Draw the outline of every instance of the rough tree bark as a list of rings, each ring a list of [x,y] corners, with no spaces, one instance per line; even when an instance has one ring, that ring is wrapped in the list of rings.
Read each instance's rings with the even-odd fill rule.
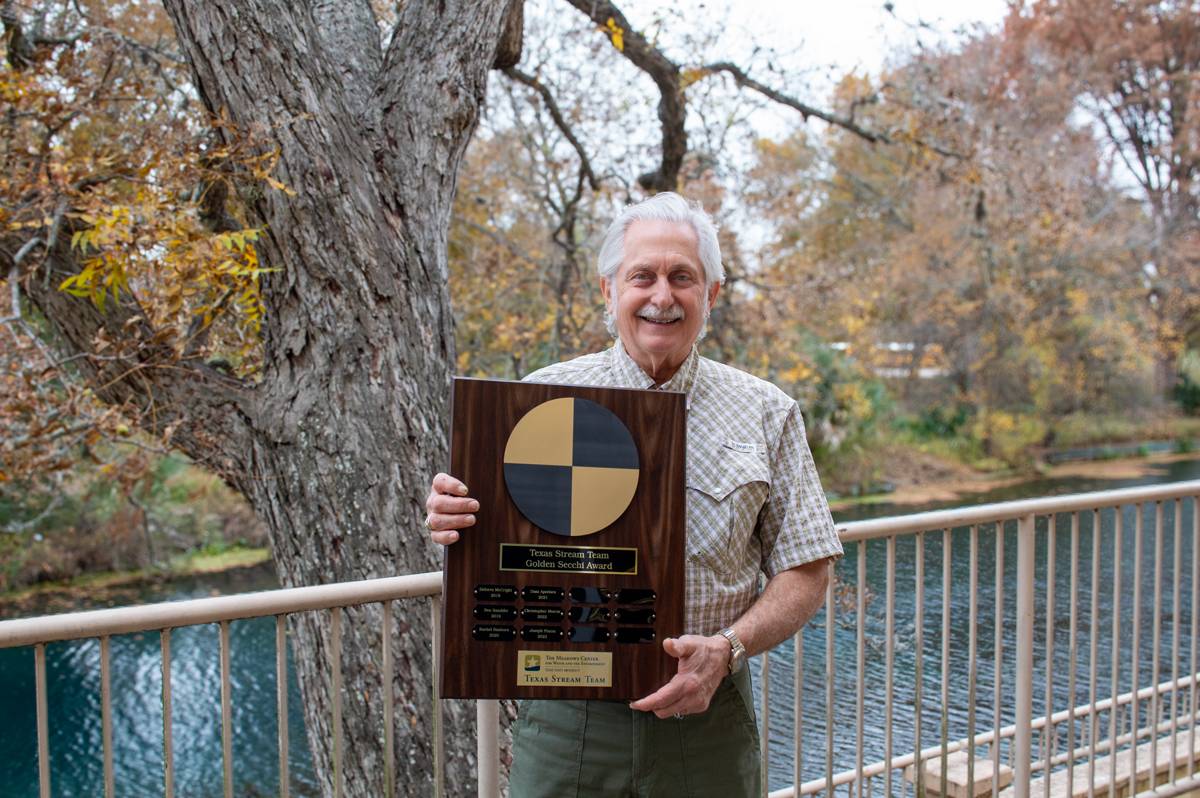
[[[277,177],[293,190],[248,198],[257,224],[264,227],[259,256],[277,271],[264,278],[264,365],[260,382],[249,386],[205,365],[171,362],[169,348],[142,347],[136,363],[89,357],[81,362],[105,401],[138,405],[155,431],[175,424],[175,443],[242,491],[270,528],[276,566],[285,586],[309,585],[437,569],[440,557],[422,532],[423,502],[430,475],[445,466],[448,381],[454,361],[453,325],[447,288],[446,239],[458,167],[483,103],[488,69],[519,60],[521,0],[479,3],[472,0],[408,1],[385,53],[369,0],[318,0],[302,5],[287,0],[164,0],[204,105],[279,150]],[[383,796],[381,689],[393,689],[396,709],[396,780],[402,795],[431,795],[432,744],[425,721],[431,708],[430,618],[427,604],[398,610],[391,643],[395,667],[394,685],[380,685],[381,612],[376,608],[349,611],[343,625],[344,795]],[[30,279],[26,290],[72,349],[88,354],[98,331],[145,327],[135,302],[129,299],[101,314],[86,301],[53,289],[79,266],[64,234],[46,257],[49,279]],[[290,620],[310,742],[324,791],[332,794],[330,693],[327,681],[329,613],[305,613]],[[473,790],[473,737],[468,706],[447,705],[448,792],[457,796]]]

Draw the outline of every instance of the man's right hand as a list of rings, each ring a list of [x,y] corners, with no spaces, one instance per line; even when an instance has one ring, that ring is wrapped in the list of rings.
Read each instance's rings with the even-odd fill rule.
[[[426,525],[430,530],[430,538],[435,543],[446,545],[456,542],[459,538],[458,530],[474,525],[476,521],[474,513],[479,510],[479,502],[467,495],[468,491],[467,486],[457,479],[444,473],[439,473],[432,480],[431,491],[426,502],[427,514]]]

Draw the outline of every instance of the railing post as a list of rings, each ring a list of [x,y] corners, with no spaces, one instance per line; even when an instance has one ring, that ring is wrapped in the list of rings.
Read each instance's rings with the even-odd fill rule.
[[[432,663],[433,671],[431,675],[432,693],[431,712],[432,716],[433,756],[433,768],[434,794],[435,798],[444,798],[444,754],[443,719],[440,692],[440,684],[442,637],[441,599],[439,595],[431,595]]]
[[[35,700],[36,710],[39,786],[39,798],[50,798],[51,792],[49,750],[46,664],[45,643],[37,643],[35,647]]]
[[[760,697],[761,701],[760,710],[760,782],[761,794],[764,798],[768,797],[769,753],[769,650],[762,652],[760,659],[761,666],[760,677]]]
[[[499,701],[495,699],[478,699],[476,703],[477,725],[477,764],[478,792],[479,798],[499,798],[499,750],[498,745]]]
[[[1015,798],[1029,798],[1030,788],[1032,748],[1033,648],[1036,528],[1036,516],[1026,514],[1018,520],[1017,551],[1017,623],[1015,674],[1016,687],[1015,716],[1015,736],[1013,745],[1014,787]]]

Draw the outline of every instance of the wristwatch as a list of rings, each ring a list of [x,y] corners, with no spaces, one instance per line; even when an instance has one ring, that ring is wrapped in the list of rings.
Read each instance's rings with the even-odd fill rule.
[[[746,651],[740,640],[731,628],[724,628],[718,633],[728,640],[731,650],[731,654],[729,662],[729,673],[732,674],[738,673],[745,665],[746,655]]]

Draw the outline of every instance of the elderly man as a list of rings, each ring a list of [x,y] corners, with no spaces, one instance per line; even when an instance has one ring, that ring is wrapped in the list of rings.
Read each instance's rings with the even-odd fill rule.
[[[608,350],[544,368],[526,379],[552,383],[682,391],[687,394],[687,502],[685,635],[663,641],[664,650],[678,661],[676,676],[655,692],[629,704],[611,701],[522,701],[516,726],[510,789],[513,798],[580,796],[760,796],[757,731],[745,657],[766,651],[792,635],[806,623],[824,598],[831,561],[842,553],[807,443],[799,406],[772,384],[700,356],[695,350],[724,279],[716,229],[706,212],[675,194],[665,192],[625,209],[608,228],[599,256],[600,285],[615,343]],[[432,541],[451,545],[475,523],[475,512],[486,512],[458,479],[438,473],[426,503]],[[768,580],[760,593],[760,573]]]

